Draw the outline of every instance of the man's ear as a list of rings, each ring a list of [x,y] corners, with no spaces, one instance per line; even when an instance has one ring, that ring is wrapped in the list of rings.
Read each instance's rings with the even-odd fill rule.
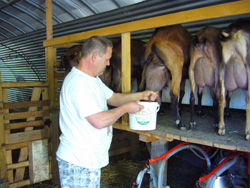
[[[92,61],[95,62],[97,60],[98,56],[97,52],[94,52],[91,57],[92,57]]]

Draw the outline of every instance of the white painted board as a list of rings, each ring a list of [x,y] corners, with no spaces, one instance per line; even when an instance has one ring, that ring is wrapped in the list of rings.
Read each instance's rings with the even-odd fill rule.
[[[49,164],[48,145],[48,139],[42,139],[44,140],[39,140],[33,141],[29,143],[29,158],[30,166],[29,164],[30,179],[31,183],[35,183],[50,179],[49,178]]]

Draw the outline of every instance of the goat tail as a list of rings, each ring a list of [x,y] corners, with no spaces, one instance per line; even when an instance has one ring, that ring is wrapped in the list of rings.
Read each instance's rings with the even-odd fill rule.
[[[150,55],[151,57],[152,51],[153,42],[151,41],[149,41],[146,47],[144,54],[144,58],[147,62],[149,57]]]
[[[146,72],[147,64],[146,64],[143,69],[141,79],[141,81],[138,89],[140,90],[138,91],[144,91],[146,86]]]

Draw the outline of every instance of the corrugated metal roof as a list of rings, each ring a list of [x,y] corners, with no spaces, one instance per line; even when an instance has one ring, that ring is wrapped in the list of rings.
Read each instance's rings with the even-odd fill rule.
[[[0,31],[0,40],[8,39],[19,35],[24,34],[41,29],[46,28],[46,7],[45,0],[0,0],[0,20],[1,24]],[[63,23],[82,18],[98,14],[116,9],[144,1],[145,0],[53,0],[52,2],[53,24],[54,26],[58,24]]]
[[[46,81],[45,56],[44,48],[42,43],[46,38],[46,9],[45,0],[0,0],[0,70],[2,74],[2,81],[18,81],[17,76],[22,75],[24,81]],[[80,20],[99,14],[116,9],[144,1],[145,0],[53,0],[52,10],[53,12],[53,24],[55,36],[64,35],[68,32],[70,34],[71,21]],[[56,27],[61,31],[57,35]],[[58,60],[61,55],[59,51]]]

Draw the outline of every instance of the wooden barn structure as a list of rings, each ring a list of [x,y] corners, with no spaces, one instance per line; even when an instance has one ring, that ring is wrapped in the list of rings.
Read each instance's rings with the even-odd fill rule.
[[[20,187],[52,178],[55,183],[58,183],[57,163],[55,157],[55,153],[59,143],[58,109],[59,105],[59,94],[63,76],[63,72],[59,69],[60,62],[57,61],[57,50],[61,48],[68,48],[94,35],[109,36],[120,36],[122,40],[122,93],[130,93],[131,88],[130,67],[131,63],[130,54],[130,49],[131,33],[144,30],[175,24],[180,24],[239,15],[246,15],[250,14],[250,0],[244,0],[229,2],[212,6],[183,11],[145,19],[97,29],[56,38],[53,38],[52,11],[52,0],[46,0],[46,27],[47,39],[43,44],[46,55],[46,82],[22,82],[18,83],[6,82],[0,82],[0,103],[1,107],[0,120],[0,180],[1,178],[0,187]],[[196,132],[186,131],[187,132],[180,131],[173,127],[171,122],[165,120],[168,118],[158,117],[157,129],[153,131],[142,131],[130,130],[128,122],[128,116],[124,115],[121,122],[116,123],[112,126],[116,129],[126,131],[130,133],[136,133],[135,139],[138,137],[140,141],[147,142],[151,142],[152,158],[160,155],[166,151],[165,145],[170,141],[177,140],[214,147],[245,152],[250,153],[250,145],[241,134],[227,134],[226,136],[220,137],[209,131],[209,127],[205,126]],[[8,90],[12,88],[29,88],[32,92],[29,102],[8,103]],[[120,148],[113,154],[130,151],[131,147]],[[15,153],[19,153],[19,158],[13,161]],[[16,109],[29,109],[22,113]],[[241,123],[244,128],[244,121]],[[236,119],[233,123],[238,123]],[[231,128],[233,133],[235,129]]]

